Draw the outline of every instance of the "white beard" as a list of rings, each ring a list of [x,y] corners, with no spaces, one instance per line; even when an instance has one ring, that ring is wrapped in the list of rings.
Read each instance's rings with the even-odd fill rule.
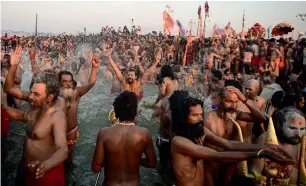
[[[74,97],[75,93],[75,92],[76,91],[71,88],[61,88],[60,91],[60,96],[66,100],[70,100]]]

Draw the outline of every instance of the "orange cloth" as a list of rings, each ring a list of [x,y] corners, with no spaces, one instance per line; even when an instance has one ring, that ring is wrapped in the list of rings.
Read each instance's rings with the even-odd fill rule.
[[[35,173],[32,173],[27,170],[26,186],[65,186],[65,174],[64,167],[63,163],[45,173],[43,177],[42,178],[36,179]]]
[[[279,67],[281,70],[285,69],[285,57],[283,56],[280,58]]]
[[[143,97],[143,90],[140,90],[138,95],[137,91],[138,89],[137,83],[138,85],[138,81],[135,80],[130,87],[130,84],[126,83],[125,87],[125,91],[133,92],[137,95],[139,100],[141,100]]]

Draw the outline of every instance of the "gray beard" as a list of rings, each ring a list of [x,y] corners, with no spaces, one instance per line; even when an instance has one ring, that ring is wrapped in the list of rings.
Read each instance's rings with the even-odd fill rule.
[[[60,96],[66,100],[70,100],[74,97],[75,93],[75,90],[71,88],[61,88],[60,91]]]

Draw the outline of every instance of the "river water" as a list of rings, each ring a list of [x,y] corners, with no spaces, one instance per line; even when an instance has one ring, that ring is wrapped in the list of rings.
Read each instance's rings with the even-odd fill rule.
[[[112,104],[115,97],[116,96],[110,95],[111,82],[101,78],[101,72],[100,70],[96,84],[87,94],[82,97],[79,106],[78,117],[80,137],[75,150],[74,159],[74,166],[69,173],[66,174],[67,186],[91,186],[95,184],[97,174],[94,174],[91,170],[91,163],[95,147],[96,137],[101,128],[110,126],[110,122],[108,120],[108,113],[112,108]],[[13,121],[10,127],[10,131],[6,143],[8,150],[8,155],[2,164],[1,168],[2,170],[2,185],[6,186],[10,186],[14,185],[17,170],[23,151],[23,145],[26,133],[25,134],[26,124],[19,122]],[[158,131],[159,123],[151,118],[153,111],[152,109],[146,109],[143,103],[153,103],[157,97],[158,93],[158,87],[149,83],[144,86],[144,98],[139,104],[138,121],[138,125],[142,127],[146,127],[150,132],[153,138],[154,148],[158,158],[158,151],[155,144],[156,135]],[[171,185],[173,184],[173,175],[167,170],[161,170],[158,165],[157,169],[140,168],[140,173],[141,185],[148,186]],[[28,90],[32,74],[30,71],[29,60],[22,60],[21,64],[26,72],[23,75],[23,81],[21,86],[23,90]],[[99,181],[99,185],[102,185],[103,177],[103,172],[102,170]],[[27,103],[23,103],[21,107],[25,108],[27,107]],[[205,105],[209,105],[210,103],[206,101]]]

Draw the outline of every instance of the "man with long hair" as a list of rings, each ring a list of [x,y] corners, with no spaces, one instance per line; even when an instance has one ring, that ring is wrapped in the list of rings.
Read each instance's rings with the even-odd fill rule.
[[[176,178],[176,185],[179,186],[191,185],[195,186],[210,185],[209,180],[204,182],[204,165],[203,160],[211,161],[232,162],[236,162],[256,158],[268,158],[274,161],[286,164],[294,164],[295,160],[280,146],[269,145],[256,145],[238,142],[230,141],[213,134],[208,128],[204,127],[203,108],[203,102],[198,99],[190,97],[182,91],[176,91],[169,99],[170,103],[172,122],[172,131],[175,135],[171,141],[171,150],[173,167]],[[219,152],[207,147],[207,143],[227,150],[223,152]],[[208,171],[205,167],[205,172]]]

